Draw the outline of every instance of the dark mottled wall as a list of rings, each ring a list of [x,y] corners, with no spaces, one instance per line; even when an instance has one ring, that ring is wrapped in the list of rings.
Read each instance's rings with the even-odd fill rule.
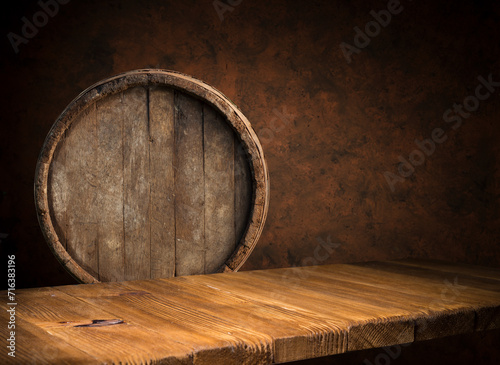
[[[38,152],[50,127],[64,107],[85,88],[106,77],[129,70],[149,67],[170,69],[189,74],[218,88],[239,106],[261,138],[269,166],[271,182],[271,205],[265,231],[243,270],[323,263],[334,263],[414,257],[443,259],[500,267],[500,145],[500,4],[495,1],[402,1],[398,7],[387,1],[292,1],[232,0],[235,5],[219,16],[212,1],[68,1],[39,28],[15,53],[7,36],[9,32],[22,36],[23,16],[30,21],[41,8],[36,1],[12,1],[2,12],[2,68],[0,150],[0,236],[3,253],[14,251],[18,256],[18,286],[27,287],[74,283],[50,253],[39,230],[33,202],[33,176]],[[365,25],[388,6],[394,11],[386,26]],[[481,88],[476,99],[479,77],[493,79],[493,86]],[[330,242],[333,248],[328,254],[318,249],[321,242]],[[434,138],[438,141],[418,146],[416,142]],[[354,36],[361,31],[370,31],[373,37]]]

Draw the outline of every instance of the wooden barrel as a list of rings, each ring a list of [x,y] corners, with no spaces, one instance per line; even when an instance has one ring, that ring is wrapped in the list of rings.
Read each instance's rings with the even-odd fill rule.
[[[269,194],[268,174],[262,148],[248,121],[232,102],[221,93],[203,82],[182,74],[160,70],[138,70],[116,76],[93,85],[72,101],[55,122],[47,137],[38,160],[35,182],[35,198],[39,221],[48,244],[64,267],[81,282],[116,281],[167,277],[238,270],[254,248],[263,228],[267,214]]]

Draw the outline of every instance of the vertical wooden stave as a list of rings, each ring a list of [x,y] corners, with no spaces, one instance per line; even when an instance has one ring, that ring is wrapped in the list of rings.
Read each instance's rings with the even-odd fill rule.
[[[98,224],[99,242],[98,256],[99,260],[99,281],[124,281],[124,249],[123,198],[124,194],[123,167],[123,129],[122,102],[122,93],[110,96],[96,103],[97,115],[97,134],[98,150],[97,169],[100,182],[97,203],[99,218]]]
[[[151,274],[150,261],[151,250],[150,243],[150,177],[149,132],[147,102],[147,89],[140,87],[136,87],[126,90],[123,94],[122,108],[123,128],[123,160],[124,202],[123,213],[125,266],[124,271],[124,280],[130,280],[150,278]]]
[[[204,123],[204,163],[205,185],[205,244],[206,252],[205,273],[216,272],[234,250],[235,243],[234,206],[235,202],[234,183],[234,134],[231,128],[214,109],[205,104],[203,109]]]
[[[205,272],[204,213],[204,184],[203,161],[203,140],[202,107],[199,101],[183,93],[175,92],[175,179],[176,255],[176,276],[188,275]]]
[[[96,207],[98,179],[96,175],[95,162],[97,158],[96,133],[96,114],[95,105],[90,105],[77,116],[67,132],[66,142],[71,148],[67,148],[65,163],[65,176],[68,186],[66,212],[66,242],[68,253],[86,270],[92,275],[97,275],[99,269],[98,262],[98,234],[97,225],[99,217]]]
[[[150,222],[151,226],[151,278],[167,278],[175,275],[175,233],[174,180],[174,93],[172,89],[154,86],[149,89],[149,116],[150,138],[150,150],[151,214]]]

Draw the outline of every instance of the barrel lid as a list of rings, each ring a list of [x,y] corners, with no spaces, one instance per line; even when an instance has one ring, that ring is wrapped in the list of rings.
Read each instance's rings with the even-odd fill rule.
[[[96,83],[77,96],[58,117],[48,134],[38,160],[35,179],[35,201],[39,223],[47,243],[63,266],[78,280],[85,283],[153,278],[238,270],[253,250],[261,234],[267,214],[269,201],[269,177],[262,147],[248,120],[234,104],[218,90],[197,79],[177,72],[155,69],[144,69],[124,73]]]

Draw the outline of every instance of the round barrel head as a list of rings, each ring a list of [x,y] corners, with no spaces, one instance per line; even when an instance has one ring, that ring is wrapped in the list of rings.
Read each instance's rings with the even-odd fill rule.
[[[128,72],[102,81],[88,88],[72,101],[55,122],[47,137],[38,160],[35,182],[35,198],[39,222],[49,246],[65,268],[82,283],[157,278],[238,270],[256,245],[265,223],[269,200],[269,178],[262,147],[249,122],[231,101],[213,87],[191,77],[175,72],[148,69]]]

